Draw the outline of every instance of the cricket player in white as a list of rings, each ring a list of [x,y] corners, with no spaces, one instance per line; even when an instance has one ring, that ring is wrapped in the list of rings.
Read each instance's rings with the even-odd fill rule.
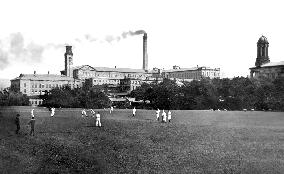
[[[90,109],[90,111],[92,115],[92,117],[95,117],[95,111],[92,109]]]
[[[170,122],[171,118],[171,111],[169,109],[168,114],[168,122]]]
[[[55,108],[51,108],[51,117],[53,117],[55,113]]]
[[[96,117],[96,127],[101,127],[100,114],[101,113],[97,112]]]
[[[135,116],[136,112],[136,108],[134,106],[133,111],[133,118]]]
[[[166,116],[167,118],[165,111],[163,109],[162,116],[162,122],[164,122],[165,124],[166,120]]]
[[[82,112],[82,117],[87,116],[85,109],[83,109]]]
[[[31,111],[31,117],[34,117],[33,111],[35,110],[33,108]]]
[[[160,110],[158,108],[156,112],[156,118],[158,122],[159,120],[159,116]]]
[[[110,115],[113,111],[113,107],[111,105],[110,111]]]

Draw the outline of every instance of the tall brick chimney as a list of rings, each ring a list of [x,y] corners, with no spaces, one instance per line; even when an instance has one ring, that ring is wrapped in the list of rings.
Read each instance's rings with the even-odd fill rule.
[[[143,70],[146,70],[144,71],[148,70],[148,60],[147,45],[147,33],[144,33],[143,40]]]

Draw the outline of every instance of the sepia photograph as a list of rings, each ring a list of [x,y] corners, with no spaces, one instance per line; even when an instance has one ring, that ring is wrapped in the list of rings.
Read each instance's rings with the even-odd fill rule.
[[[0,0],[1,25],[0,30],[0,174],[61,174],[86,173],[113,174],[117,173],[158,174],[284,174],[284,45],[283,2],[277,1],[252,0],[248,1],[202,0],[198,1],[186,0],[143,1],[133,0],[85,0],[81,1],[71,0],[12,0],[6,1]]]

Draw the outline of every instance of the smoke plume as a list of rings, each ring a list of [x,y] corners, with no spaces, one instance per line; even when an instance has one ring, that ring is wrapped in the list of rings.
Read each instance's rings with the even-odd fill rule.
[[[28,63],[33,62],[41,62],[42,60],[42,56],[45,49],[64,49],[65,44],[58,44],[50,43],[43,45],[37,44],[33,42],[26,43],[23,34],[19,32],[17,33],[13,33],[8,37],[8,41],[4,43],[0,39],[0,70],[2,70],[6,68],[10,64],[12,60],[20,62],[24,62]],[[144,30],[138,30],[136,31],[131,31],[123,32],[119,35],[107,35],[103,38],[101,39],[93,36],[89,34],[85,34],[82,38],[73,38],[76,42],[80,43],[85,40],[85,41],[92,42],[96,42],[105,43],[103,42],[111,43],[115,41],[118,42],[123,39],[125,39],[130,36],[140,35],[146,33]]]
[[[129,36],[141,35],[142,34],[147,33],[143,30],[138,30],[136,31],[132,31],[122,32],[122,34],[117,36],[111,35],[107,35],[102,39],[97,38],[92,36],[93,35],[88,34],[84,35],[84,39],[90,42],[94,42],[97,41],[102,43],[105,42],[111,43],[115,41],[118,42],[123,39],[125,39]],[[79,39],[78,38],[78,42],[80,42],[83,40]]]
[[[127,38],[127,36],[131,36],[138,35],[146,33],[144,30],[138,30],[134,32],[132,31],[124,32],[121,34],[123,38]]]
[[[33,62],[41,62],[42,60],[42,56],[45,49],[51,49],[49,48],[55,49],[64,48],[64,44],[55,44],[49,43],[45,45],[41,45],[33,42],[25,42],[24,36],[19,32],[17,33],[12,33],[8,38],[4,39],[2,39],[6,41],[4,45],[0,39],[0,70],[4,69],[10,64],[12,60],[19,62],[24,62],[28,63]]]
[[[5,67],[9,65],[8,59],[8,55],[7,52],[3,51],[1,47],[0,48],[0,70],[4,69]]]
[[[99,39],[95,38],[89,34],[86,34],[85,37],[86,40],[92,42],[97,41]]]

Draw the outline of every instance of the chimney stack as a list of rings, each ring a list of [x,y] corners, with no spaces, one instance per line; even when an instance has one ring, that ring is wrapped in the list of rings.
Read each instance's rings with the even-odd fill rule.
[[[148,69],[148,60],[147,45],[147,33],[144,33],[143,40],[143,70],[147,71]]]

